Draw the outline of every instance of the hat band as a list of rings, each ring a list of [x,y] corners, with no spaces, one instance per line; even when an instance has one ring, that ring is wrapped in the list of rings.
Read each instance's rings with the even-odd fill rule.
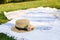
[[[28,31],[26,27],[27,27],[27,26],[24,28],[18,28],[16,25],[15,27],[16,29],[21,30]]]

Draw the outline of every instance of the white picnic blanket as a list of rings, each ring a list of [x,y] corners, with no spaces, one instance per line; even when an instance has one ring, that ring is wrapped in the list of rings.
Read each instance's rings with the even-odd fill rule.
[[[56,8],[44,7],[39,7],[35,8],[32,8],[24,10],[19,10],[8,12],[4,12],[5,18],[6,16],[8,20],[13,20],[11,19],[19,18],[23,16],[25,15],[23,14],[30,13],[41,13],[46,14],[47,12],[50,16],[50,14],[55,15],[57,13],[57,9]],[[59,14],[58,13],[58,15],[59,15]]]
[[[31,24],[35,25],[35,29],[33,31],[22,33],[18,33],[11,30],[11,28],[15,25],[15,21],[18,19],[13,19],[15,20],[12,20],[4,24],[0,25],[0,33],[2,33],[7,34],[10,38],[11,36],[15,38],[13,39],[20,40],[60,40],[60,22],[57,18],[55,21],[51,22],[38,22],[40,23],[36,22],[32,22],[31,20]]]
[[[40,10],[40,11],[38,11],[34,9],[34,11],[32,9],[29,9],[28,11],[26,11],[27,13],[21,17],[15,18],[8,22],[4,24],[0,25],[0,33],[4,33],[7,34],[10,38],[11,36],[14,37],[14,39],[16,39],[16,40],[60,40],[60,20],[58,20],[58,18],[56,16],[50,13],[54,13],[55,11],[54,12],[50,12],[50,11],[45,11],[46,9],[44,9],[44,11]],[[25,33],[18,33],[11,30],[12,27],[15,26],[15,21],[19,19],[24,19],[25,18],[25,19],[29,19],[31,24],[33,24],[35,26],[35,29],[33,31],[30,31],[30,32],[25,32]],[[31,11],[30,10],[31,10]]]
[[[6,16],[8,20],[13,20],[11,19],[19,18],[25,14],[27,12],[24,10],[15,10],[17,11],[6,12],[4,11],[5,18]]]

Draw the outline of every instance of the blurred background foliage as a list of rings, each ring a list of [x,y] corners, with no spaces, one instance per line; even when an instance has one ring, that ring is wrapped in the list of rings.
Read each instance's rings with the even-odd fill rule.
[[[33,0],[0,0],[0,4],[12,2],[19,2],[30,1],[35,1]]]

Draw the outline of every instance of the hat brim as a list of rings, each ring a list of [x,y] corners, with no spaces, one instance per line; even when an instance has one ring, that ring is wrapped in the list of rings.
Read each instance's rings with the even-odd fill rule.
[[[12,27],[11,30],[15,32],[28,32],[30,31],[20,30],[19,30],[14,27]],[[35,28],[33,27],[35,26],[31,25],[32,28]],[[32,31],[32,30],[31,29],[31,31]]]

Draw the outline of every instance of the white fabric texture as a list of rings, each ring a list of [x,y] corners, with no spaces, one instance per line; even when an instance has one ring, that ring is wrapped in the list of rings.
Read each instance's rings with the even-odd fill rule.
[[[7,18],[9,20],[16,19],[14,18],[19,18],[25,14],[28,13],[34,13],[32,12],[37,13],[45,13],[43,14],[48,13],[56,13],[57,11],[57,9],[56,8],[44,7],[46,8],[42,7],[38,7],[36,8],[32,8],[24,10],[20,10],[8,12],[4,12],[4,14]]]
[[[41,10],[40,11],[37,11],[39,8],[37,10],[35,9],[34,10],[30,9],[28,11],[26,11],[27,13],[23,16],[19,18],[15,18],[12,20],[4,24],[0,25],[0,33],[4,33],[7,34],[8,36],[11,37],[11,36],[14,37],[14,39],[16,39],[16,40],[60,40],[60,20],[57,19],[57,17],[54,15],[49,13],[53,13],[49,11],[49,9],[47,9],[47,10],[46,9],[44,11],[41,12]],[[15,26],[15,21],[19,19],[29,19],[30,20],[30,24],[34,25],[35,26],[35,29],[33,31],[30,31],[30,32],[18,33],[11,30],[11,28]],[[34,10],[36,10],[34,11]],[[42,9],[43,10],[43,9]],[[30,11],[31,10],[31,11]],[[46,10],[46,11],[45,11]],[[48,11],[49,11],[49,12]],[[55,12],[55,11],[54,12]]]
[[[15,18],[18,18],[24,15],[26,12],[25,10],[17,10],[17,11],[5,12],[4,11],[5,18],[6,16],[8,20],[11,20]]]
[[[8,35],[10,38],[11,36],[15,38],[13,39],[20,40],[24,40],[22,39],[27,40],[60,40],[60,21],[58,19],[53,22],[39,22],[41,23],[35,22],[31,22],[31,24],[35,25],[35,29],[32,31],[24,33],[18,33],[11,30],[11,29],[15,24],[16,19],[15,19],[11,21],[10,21],[5,24],[0,25],[0,33],[4,33]],[[39,24],[41,25],[38,25]],[[47,27],[48,27],[48,28],[47,29]]]

